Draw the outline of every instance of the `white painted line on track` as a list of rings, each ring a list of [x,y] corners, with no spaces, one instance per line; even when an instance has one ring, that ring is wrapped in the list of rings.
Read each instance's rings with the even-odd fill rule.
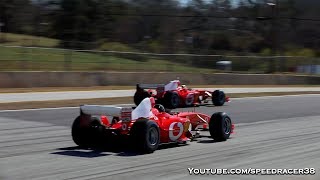
[[[0,110],[0,114],[2,112],[12,112],[27,111],[34,111],[49,110],[54,110],[69,109],[76,109],[80,107],[78,106],[74,106],[76,107],[64,107],[48,108],[39,108],[29,109],[25,109],[9,110]],[[130,106],[135,104],[116,104],[113,106]]]
[[[232,98],[230,99],[231,101],[236,100],[243,100],[266,99],[278,98],[293,97],[310,96],[320,96],[320,94],[302,94],[300,95],[290,95],[272,96],[266,96],[254,97],[250,97]],[[11,112],[28,111],[32,111],[49,110],[53,110],[70,109],[75,109],[80,107],[78,106],[76,107],[65,107],[47,108],[43,108],[27,109],[9,110],[0,110],[0,114],[2,112]],[[114,106],[130,106],[135,104],[114,104]]]
[[[275,120],[268,120],[255,122],[241,123],[235,123],[236,127],[246,126],[255,125],[263,124],[270,123],[278,122],[282,119],[279,119]],[[290,119],[289,117],[288,119]]]
[[[254,122],[240,123],[235,123],[236,127],[235,128],[243,126],[247,126],[256,125],[264,124],[275,123],[279,122],[283,120],[290,120],[294,119],[301,118],[303,117],[293,117],[289,118],[277,119],[271,120],[267,120]],[[308,118],[319,118],[320,116],[304,116],[303,118],[307,119]]]
[[[236,100],[251,99],[266,99],[277,98],[281,97],[279,98],[290,97],[294,97],[309,96],[320,96],[320,94],[298,94],[296,95],[287,95],[271,96],[266,96],[252,97],[248,97],[234,98],[230,98],[231,102],[232,100]]]
[[[41,108],[29,109],[25,109],[9,110],[0,110],[0,114],[2,112],[12,112],[27,111],[33,111],[48,110],[52,110],[67,109],[74,109],[79,108],[78,106],[76,107],[65,107],[49,108]]]

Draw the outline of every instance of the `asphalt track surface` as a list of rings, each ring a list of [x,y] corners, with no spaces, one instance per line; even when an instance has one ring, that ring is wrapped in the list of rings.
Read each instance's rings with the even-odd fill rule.
[[[124,97],[133,96],[136,90],[97,90],[95,91],[76,91],[54,92],[40,92],[18,93],[4,93],[0,94],[0,103],[18,102],[35,101],[44,101],[59,100],[82,99],[100,98],[119,97]],[[320,87],[266,87],[262,88],[219,88],[226,93],[247,93],[268,92],[287,92],[316,91],[320,91]],[[205,89],[211,91],[217,90],[213,88],[193,88],[196,89]]]
[[[85,179],[227,179],[320,179],[320,95],[306,95],[298,96],[247,98],[235,99],[224,107],[204,106],[195,109],[198,111],[210,114],[217,111],[224,111],[228,112],[236,125],[235,134],[227,141],[218,143],[207,137],[203,137],[186,145],[177,145],[163,146],[152,154],[140,155],[123,149],[117,150],[94,150],[80,149],[72,142],[70,134],[70,126],[73,120],[79,113],[77,108],[31,110],[15,111],[0,111],[0,179]],[[311,168],[316,168],[316,175],[301,175],[297,176],[285,175],[189,175],[188,168]],[[178,109],[190,112],[193,108]],[[209,135],[205,131],[203,135]]]

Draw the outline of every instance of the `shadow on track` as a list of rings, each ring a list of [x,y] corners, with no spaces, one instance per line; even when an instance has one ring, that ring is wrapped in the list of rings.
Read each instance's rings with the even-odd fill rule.
[[[80,157],[87,158],[94,158],[106,156],[111,155],[122,156],[126,157],[133,156],[145,155],[142,153],[137,152],[134,148],[133,148],[126,144],[112,144],[112,146],[110,145],[100,146],[96,146],[92,148],[84,148],[77,146],[61,148],[55,149],[58,151],[50,153],[52,154],[68,156]],[[160,150],[168,149],[173,148],[178,148],[189,145],[187,144],[180,144],[173,143],[169,144],[166,144],[160,145],[157,151]]]
[[[88,158],[93,158],[105,156],[112,155],[97,149],[83,149],[77,146],[74,147],[60,148],[56,150],[60,150],[59,151],[51,153],[52,154],[62,155],[69,156],[79,157]]]

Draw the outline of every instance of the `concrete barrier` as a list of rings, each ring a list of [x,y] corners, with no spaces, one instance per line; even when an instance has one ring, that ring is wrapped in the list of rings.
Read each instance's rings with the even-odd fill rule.
[[[289,75],[279,75],[257,74],[231,74],[225,73],[209,74],[177,73],[151,72],[0,72],[0,88],[17,88],[40,87],[76,87],[95,86],[118,85],[122,85],[133,86],[137,83],[165,83],[174,79],[179,79],[184,83],[194,85],[304,85],[302,84],[316,85],[320,85],[320,76]]]

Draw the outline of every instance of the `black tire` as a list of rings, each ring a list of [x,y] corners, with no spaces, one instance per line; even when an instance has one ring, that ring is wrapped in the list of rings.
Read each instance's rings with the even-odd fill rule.
[[[226,141],[230,136],[232,129],[232,123],[231,119],[227,114],[222,112],[217,112],[219,113],[214,113],[211,117],[209,124],[209,131],[212,138],[216,141]]]
[[[147,91],[143,90],[144,91],[135,92],[134,97],[134,102],[137,107],[141,102],[143,100],[146,98],[151,97],[151,96]]]
[[[169,91],[165,93],[163,100],[163,105],[167,108],[173,109],[177,108],[180,104],[180,98],[177,92],[173,92]]]
[[[80,116],[78,116],[74,121],[72,126],[72,130],[71,132],[74,143],[81,147],[89,147],[90,145],[90,140],[88,136],[89,128],[87,127],[81,127],[80,124]]]
[[[212,94],[212,101],[215,106],[223,106],[225,102],[225,99],[226,97],[224,92],[219,90],[215,90]]]
[[[153,121],[146,119],[140,119],[142,120],[137,120],[133,125],[130,132],[131,143],[135,149],[142,153],[151,153],[155,151],[158,147],[160,142],[160,131],[158,125]]]
[[[101,122],[97,117],[93,117],[91,122],[90,125],[89,131],[89,135],[91,146],[99,146],[103,145],[103,142],[107,142],[108,139],[109,141],[109,138],[103,133],[105,128],[101,123]]]
[[[191,94],[188,94],[185,101],[185,105],[188,107],[189,106],[193,106],[194,104],[195,95],[193,93],[189,93]]]
[[[89,126],[85,127],[81,127],[80,124],[80,116],[78,116],[73,123],[72,128],[72,138],[75,143],[76,144],[81,147],[85,148],[92,147],[98,145],[99,145],[100,140],[102,139],[102,135],[103,127],[100,122],[100,121],[96,119],[92,119],[92,120]]]

